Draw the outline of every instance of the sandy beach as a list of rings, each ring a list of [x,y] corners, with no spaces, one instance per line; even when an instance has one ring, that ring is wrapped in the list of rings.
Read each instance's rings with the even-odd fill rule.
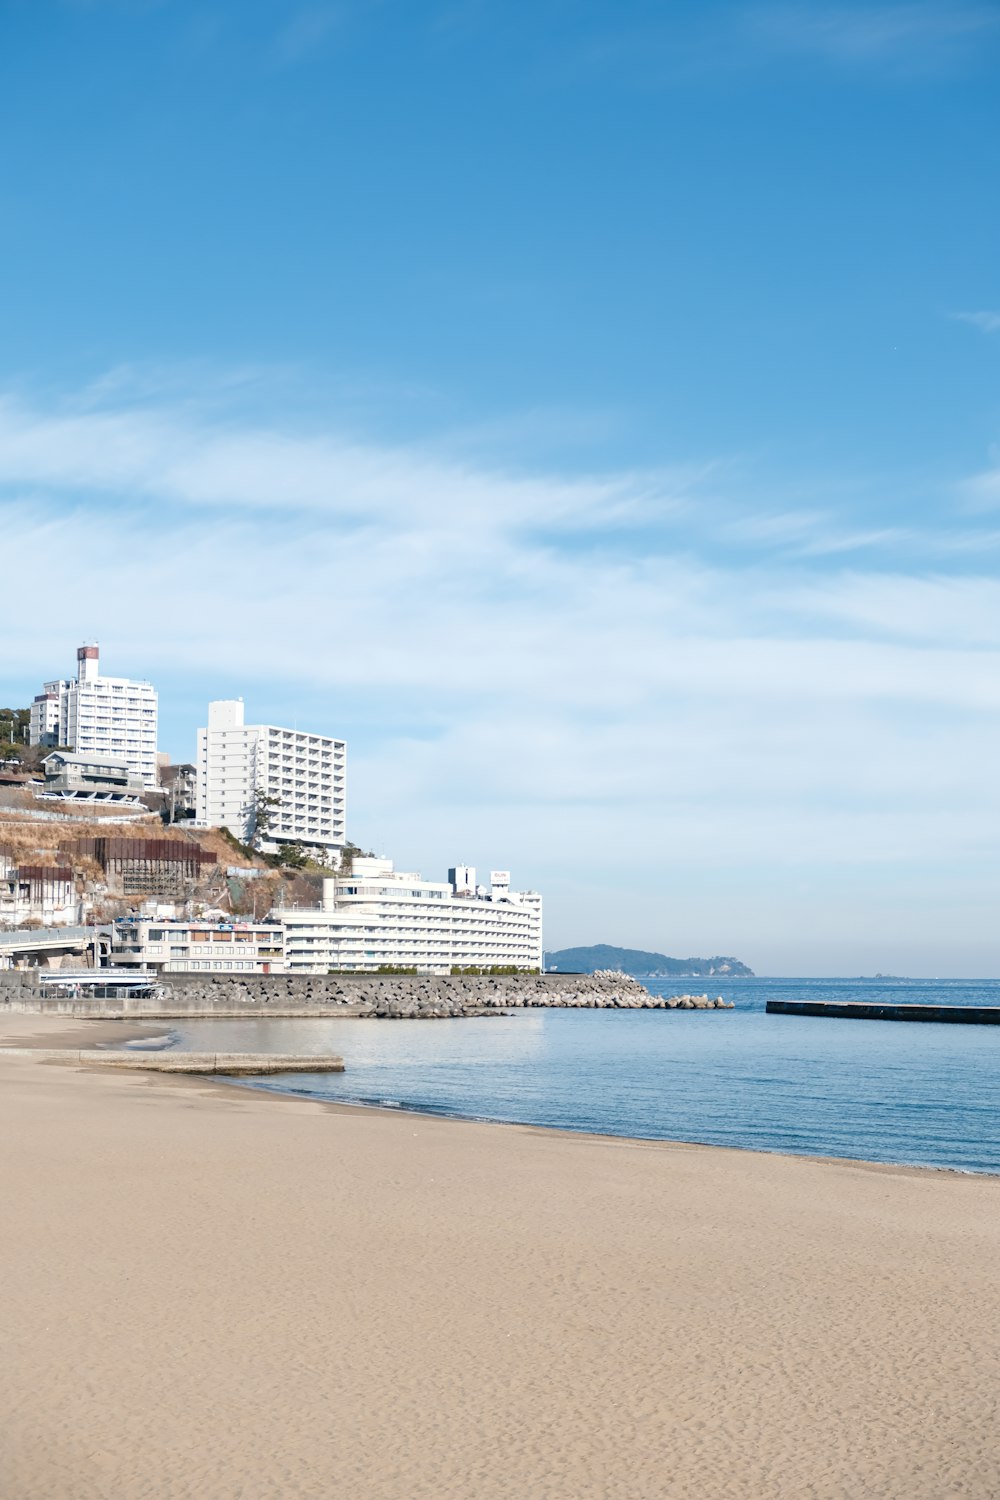
[[[316,1105],[198,1081],[96,1072],[0,1057],[3,1180],[0,1491],[7,1500],[260,1500],[293,1496],[481,1500],[639,1500],[650,1497],[939,1500],[1000,1495],[997,1407],[1000,1388],[1000,1179],[597,1138]],[[79,1037],[81,1025],[24,1016],[3,1021],[4,1039]]]

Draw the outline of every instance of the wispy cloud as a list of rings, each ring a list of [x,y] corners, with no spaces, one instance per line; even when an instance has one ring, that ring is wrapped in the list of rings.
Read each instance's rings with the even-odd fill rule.
[[[988,334],[1000,333],[1000,312],[989,310],[970,312],[960,312],[953,315],[956,320],[973,326]]]
[[[185,406],[152,400],[134,404],[122,388],[128,373],[119,371],[116,381],[104,389],[90,386],[81,402],[41,412],[14,398],[0,399],[0,486],[51,486],[61,490],[139,494],[187,505],[280,509],[286,516],[317,511],[342,522],[409,520],[428,528],[451,527],[460,515],[465,530],[486,531],[564,527],[575,530],[636,524],[670,510],[692,482],[691,469],[564,477],[514,473],[420,447],[378,445],[332,433],[231,423],[218,411],[202,417]],[[106,392],[118,400],[99,402]]]
[[[169,4],[171,0],[59,0],[60,5],[69,10],[88,11],[111,10],[129,14],[143,14],[164,8]]]
[[[986,469],[966,480],[960,488],[960,492],[967,505],[974,511],[991,511],[1000,508],[1000,463],[990,468]]]
[[[1000,652],[1000,583],[995,578],[978,576],[949,576],[946,572],[916,577],[881,571],[847,572],[826,581],[815,579],[806,586],[790,587],[781,595],[781,607],[793,611],[800,619],[829,619],[870,637],[875,632],[885,640],[934,641],[938,646],[983,647]]]
[[[276,38],[275,49],[278,59],[284,63],[296,62],[311,54],[326,41],[343,20],[343,12],[340,5],[323,3],[305,7],[295,12],[286,22]]]
[[[804,509],[799,511],[753,514],[723,524],[723,532],[729,539],[749,545],[761,545],[779,549],[789,558],[821,557],[853,552],[881,549],[913,539],[913,532],[897,527],[860,528],[846,525],[829,511]]]
[[[906,76],[931,74],[970,61],[989,43],[1000,41],[1000,8],[967,0],[915,0],[911,3],[885,4],[767,3],[738,3],[679,14],[667,11],[652,18],[622,18],[595,31],[584,41],[570,45],[559,61],[546,60],[549,76],[573,80],[590,76],[625,77],[633,85],[657,88],[682,78],[722,74],[736,78],[775,63],[811,60],[841,69],[878,69]]]
[[[844,64],[891,62],[932,64],[1000,30],[1000,13],[995,6],[928,0],[924,3],[885,5],[779,5],[752,7],[745,12],[745,20],[759,42],[776,51],[813,56]]]

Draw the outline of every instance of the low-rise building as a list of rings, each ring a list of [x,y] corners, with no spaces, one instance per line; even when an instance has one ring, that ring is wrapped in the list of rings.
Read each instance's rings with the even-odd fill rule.
[[[427,881],[417,874],[395,871],[389,859],[355,858],[351,876],[324,879],[322,905],[314,908],[280,908],[270,914],[284,929],[286,971],[322,974],[331,970],[369,972],[393,968],[445,974],[457,968],[509,968],[532,972],[542,968],[542,897],[535,892],[512,892],[508,872],[493,871],[490,887],[475,886],[474,872],[459,866],[461,879],[447,882]]]
[[[158,773],[159,785],[164,794],[166,820],[171,823],[195,818],[197,813],[197,768],[191,763],[171,764],[158,755]]]
[[[0,853],[0,927],[17,928],[31,924],[46,928],[75,924],[81,920],[81,905],[76,893],[72,868],[63,864],[45,865],[34,863],[18,863],[9,856]]]
[[[285,972],[284,933],[280,924],[269,922],[213,922],[201,919],[174,922],[142,917],[116,920],[113,928],[111,962],[118,966],[134,966],[166,973],[209,973],[260,974]]]
[[[43,760],[45,775],[44,794],[70,800],[138,802],[143,792],[144,784],[142,778],[131,770],[124,760],[94,752],[76,752],[57,750]]]

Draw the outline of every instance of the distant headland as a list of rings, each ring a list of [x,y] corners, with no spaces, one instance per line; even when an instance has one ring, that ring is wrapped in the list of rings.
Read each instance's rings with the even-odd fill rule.
[[[717,956],[710,958],[673,958],[660,953],[598,944],[544,953],[545,969],[565,972],[592,973],[598,970],[615,969],[638,978],[693,976],[753,977],[753,971],[734,957]]]

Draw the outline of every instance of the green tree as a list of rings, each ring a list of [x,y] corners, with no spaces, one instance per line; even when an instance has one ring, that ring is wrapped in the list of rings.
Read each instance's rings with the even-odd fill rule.
[[[287,843],[283,843],[279,846],[277,858],[281,866],[294,869],[301,869],[305,867],[309,858],[308,852],[300,840]]]
[[[249,846],[257,852],[268,835],[276,819],[277,812],[281,805],[280,798],[269,795],[260,787],[256,787],[250,806],[249,831]]]
[[[366,852],[358,845],[348,840],[341,851],[340,861],[337,872],[342,877],[351,875],[353,871],[353,865],[355,858],[365,858],[372,857],[372,851]]]
[[[30,723],[30,709],[22,709],[2,708],[0,712],[0,759],[19,759],[21,752],[28,742]]]

